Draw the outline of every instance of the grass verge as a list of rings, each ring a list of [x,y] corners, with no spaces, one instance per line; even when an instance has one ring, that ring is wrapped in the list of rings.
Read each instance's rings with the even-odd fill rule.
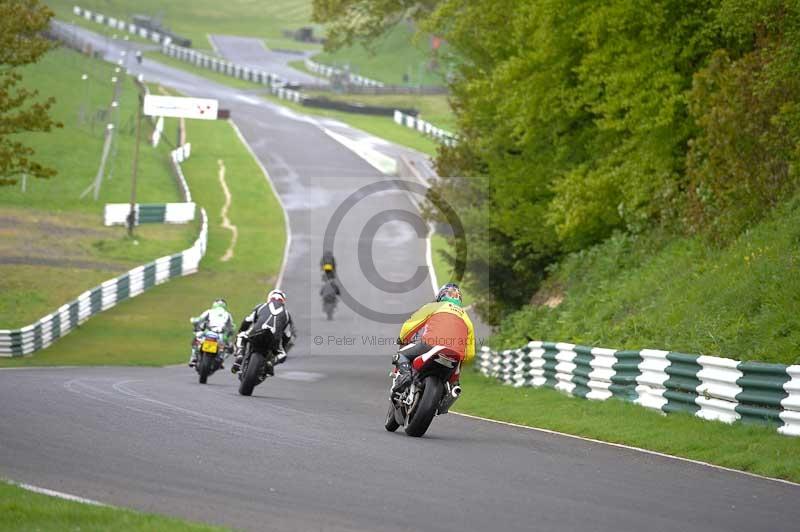
[[[261,170],[237,136],[229,123],[220,121],[194,121],[188,126],[188,140],[193,144],[192,157],[184,165],[184,171],[196,202],[206,208],[209,218],[209,241],[207,253],[197,274],[169,281],[94,317],[47,349],[36,353],[30,357],[0,360],[0,366],[61,365],[160,365],[186,362],[188,358],[191,331],[188,320],[209,306],[214,298],[225,297],[235,318],[239,319],[261,299],[274,282],[282,260],[286,229],[281,208]],[[224,201],[218,174],[218,160],[223,160],[226,167],[226,181],[233,197],[228,217],[240,231],[232,260],[225,262],[220,260],[229,246],[231,234],[221,226],[221,211]]]
[[[46,133],[18,134],[19,139],[36,150],[35,159],[58,170],[58,175],[49,179],[29,179],[14,186],[4,187],[0,200],[0,310],[0,328],[13,328],[28,325],[85,290],[141,264],[188,247],[196,236],[197,229],[191,225],[144,225],[138,228],[134,239],[128,238],[124,227],[103,227],[103,207],[106,202],[123,203],[130,200],[131,162],[135,143],[135,119],[138,102],[138,90],[131,79],[116,71],[114,66],[67,49],[56,49],[45,55],[40,62],[22,69],[24,86],[57,99],[51,113],[65,127]],[[139,162],[137,196],[140,203],[181,201],[168,160],[169,143],[176,138],[177,121],[167,119],[163,139],[158,148],[148,147],[149,125],[144,121]],[[81,199],[81,194],[94,180],[100,160],[113,90],[112,76],[122,76],[116,131],[97,202],[90,195]]]
[[[90,531],[102,531],[113,530],[130,532],[159,530],[164,531],[222,531],[228,529],[189,522],[174,518],[117,508],[90,505],[32,492],[0,480],[0,513],[3,517],[2,529],[8,531],[34,531],[42,532],[71,530]]]
[[[403,22],[394,27],[378,39],[369,50],[359,43],[333,52],[323,52],[314,56],[314,60],[327,65],[339,67],[348,66],[354,73],[392,85],[417,86],[421,84],[427,86],[441,86],[445,84],[446,64],[440,62],[437,69],[431,68],[432,53],[431,44],[427,38],[416,40],[414,27],[409,23]],[[446,44],[439,51],[439,58],[446,57]]]
[[[455,280],[452,268],[444,255],[452,255],[452,248],[445,237],[435,232],[431,237],[431,247],[432,261],[434,269],[439,285]],[[468,289],[462,284],[460,284],[464,306],[468,306],[474,303],[474,300]]]
[[[309,25],[311,10],[311,0],[273,0],[269,2],[255,2],[251,0],[227,0],[222,8],[217,0],[175,0],[168,2],[161,0],[80,0],[79,5],[90,10],[130,21],[135,13],[160,17],[164,25],[176,33],[191,39],[194,47],[208,48],[207,34],[223,34],[269,38],[271,43],[276,46],[285,41],[288,48],[293,42],[284,38],[281,31]],[[47,0],[47,4],[60,16],[71,16],[74,0]]]
[[[785,437],[767,427],[704,421],[688,414],[672,414],[666,416],[639,406],[614,399],[601,402],[569,397],[552,389],[514,388],[482,376],[468,369],[463,375],[462,382],[465,392],[456,404],[454,411],[533,427],[548,429],[595,439],[638,447],[776,478],[800,482],[800,438]]]

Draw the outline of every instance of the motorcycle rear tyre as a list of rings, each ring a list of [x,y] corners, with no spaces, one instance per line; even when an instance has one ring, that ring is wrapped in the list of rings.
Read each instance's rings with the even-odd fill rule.
[[[406,434],[413,437],[419,437],[423,436],[429,427],[435,415],[443,394],[443,382],[438,378],[434,376],[427,376],[424,382],[424,391],[414,412],[405,429]]]
[[[200,384],[206,384],[208,376],[212,373],[212,367],[214,363],[214,360],[203,352],[200,352],[200,360],[198,365],[199,381]]]
[[[239,393],[244,396],[251,396],[253,392],[254,387],[260,382],[259,377],[265,363],[265,359],[263,355],[257,352],[252,351],[249,356],[246,367],[242,376],[239,388]]]

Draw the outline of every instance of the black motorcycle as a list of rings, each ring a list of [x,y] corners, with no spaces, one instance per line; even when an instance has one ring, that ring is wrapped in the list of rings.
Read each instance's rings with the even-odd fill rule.
[[[245,351],[238,376],[240,381],[239,389],[239,393],[244,396],[251,396],[254,388],[274,372],[274,365],[276,356],[272,348],[272,334],[268,329],[248,338],[241,348]]]

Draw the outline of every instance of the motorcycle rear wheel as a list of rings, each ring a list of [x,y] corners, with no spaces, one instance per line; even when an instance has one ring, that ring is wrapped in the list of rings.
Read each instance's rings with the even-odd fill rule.
[[[212,373],[212,367],[214,360],[203,352],[200,352],[200,360],[198,365],[199,381],[200,384],[206,384],[208,376]]]
[[[427,376],[424,381],[424,390],[421,398],[406,426],[405,431],[407,435],[414,437],[419,437],[423,436],[429,427],[435,415],[443,394],[443,382],[438,378],[434,376]]]
[[[391,432],[395,432],[399,428],[400,424],[396,421],[395,414],[395,406],[390,402],[388,412],[386,417],[384,426],[387,431]]]
[[[244,396],[251,396],[254,388],[260,381],[259,376],[263,368],[265,362],[264,355],[254,351],[250,353],[250,354],[246,364],[239,388],[239,393]]]

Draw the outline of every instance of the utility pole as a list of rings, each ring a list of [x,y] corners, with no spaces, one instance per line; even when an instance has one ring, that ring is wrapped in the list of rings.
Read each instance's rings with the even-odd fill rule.
[[[130,209],[128,217],[128,235],[132,238],[135,221],[136,189],[136,184],[138,165],[138,161],[140,142],[141,123],[142,117],[143,97],[140,93],[139,98],[139,104],[137,108],[136,140],[135,145],[133,162],[131,188],[131,192]]]

